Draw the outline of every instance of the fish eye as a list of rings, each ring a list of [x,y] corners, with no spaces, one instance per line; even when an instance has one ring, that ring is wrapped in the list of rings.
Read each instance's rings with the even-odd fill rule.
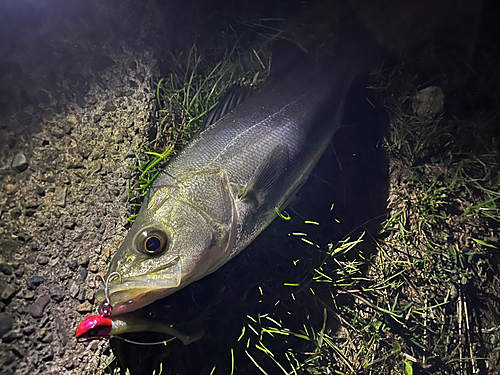
[[[141,252],[149,254],[157,254],[163,252],[166,248],[168,244],[168,236],[164,231],[155,229],[156,230],[146,230],[141,233],[138,243],[138,248]]]

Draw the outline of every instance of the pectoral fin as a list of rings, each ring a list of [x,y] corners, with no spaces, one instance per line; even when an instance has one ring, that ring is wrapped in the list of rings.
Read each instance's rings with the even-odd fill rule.
[[[288,146],[281,144],[279,144],[271,151],[255,172],[252,178],[246,186],[238,186],[239,198],[243,201],[247,201],[252,203],[255,209],[259,208],[264,201],[265,197],[272,189],[272,188],[282,175],[286,168],[288,161]]]

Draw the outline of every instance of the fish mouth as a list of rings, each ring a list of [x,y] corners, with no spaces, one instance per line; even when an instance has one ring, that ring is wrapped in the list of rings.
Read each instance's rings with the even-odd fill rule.
[[[181,264],[180,260],[175,262],[170,262],[144,274],[127,277],[120,277],[118,282],[105,283],[103,288],[99,289],[96,294],[96,299],[102,303],[108,303],[111,307],[111,315],[113,316],[134,311],[169,295],[180,289],[182,279]]]

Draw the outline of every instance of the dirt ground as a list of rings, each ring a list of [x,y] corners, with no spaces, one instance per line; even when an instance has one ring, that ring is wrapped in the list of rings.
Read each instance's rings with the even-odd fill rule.
[[[97,363],[113,357],[107,340],[77,343],[74,337],[76,327],[83,317],[94,312],[95,275],[106,273],[110,256],[117,249],[126,233],[128,168],[142,142],[146,139],[155,110],[155,86],[165,70],[163,52],[186,45],[194,30],[206,30],[206,25],[190,18],[185,5],[167,5],[156,2],[113,1],[105,2],[78,0],[63,2],[52,0],[42,2],[6,0],[0,4],[0,146],[0,332],[0,374],[88,374],[103,366]],[[498,326],[498,277],[492,274],[491,279],[484,278],[484,291],[496,297],[482,319],[481,327]],[[468,30],[459,30],[466,36],[463,48],[472,48],[479,20]],[[491,359],[499,363],[498,331],[490,336]],[[414,37],[412,29],[404,46],[418,45],[423,36]],[[396,49],[398,43],[380,36],[379,40]],[[479,17],[482,6],[478,6],[472,18]],[[380,25],[370,24],[376,34]]]

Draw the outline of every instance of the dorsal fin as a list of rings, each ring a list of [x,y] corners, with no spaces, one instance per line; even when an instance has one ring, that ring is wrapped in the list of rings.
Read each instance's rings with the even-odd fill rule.
[[[248,98],[253,92],[251,89],[237,85],[233,85],[226,91],[225,95],[221,98],[216,106],[208,113],[206,118],[199,131],[201,132],[211,125],[217,122],[225,116],[232,111],[240,104]]]

